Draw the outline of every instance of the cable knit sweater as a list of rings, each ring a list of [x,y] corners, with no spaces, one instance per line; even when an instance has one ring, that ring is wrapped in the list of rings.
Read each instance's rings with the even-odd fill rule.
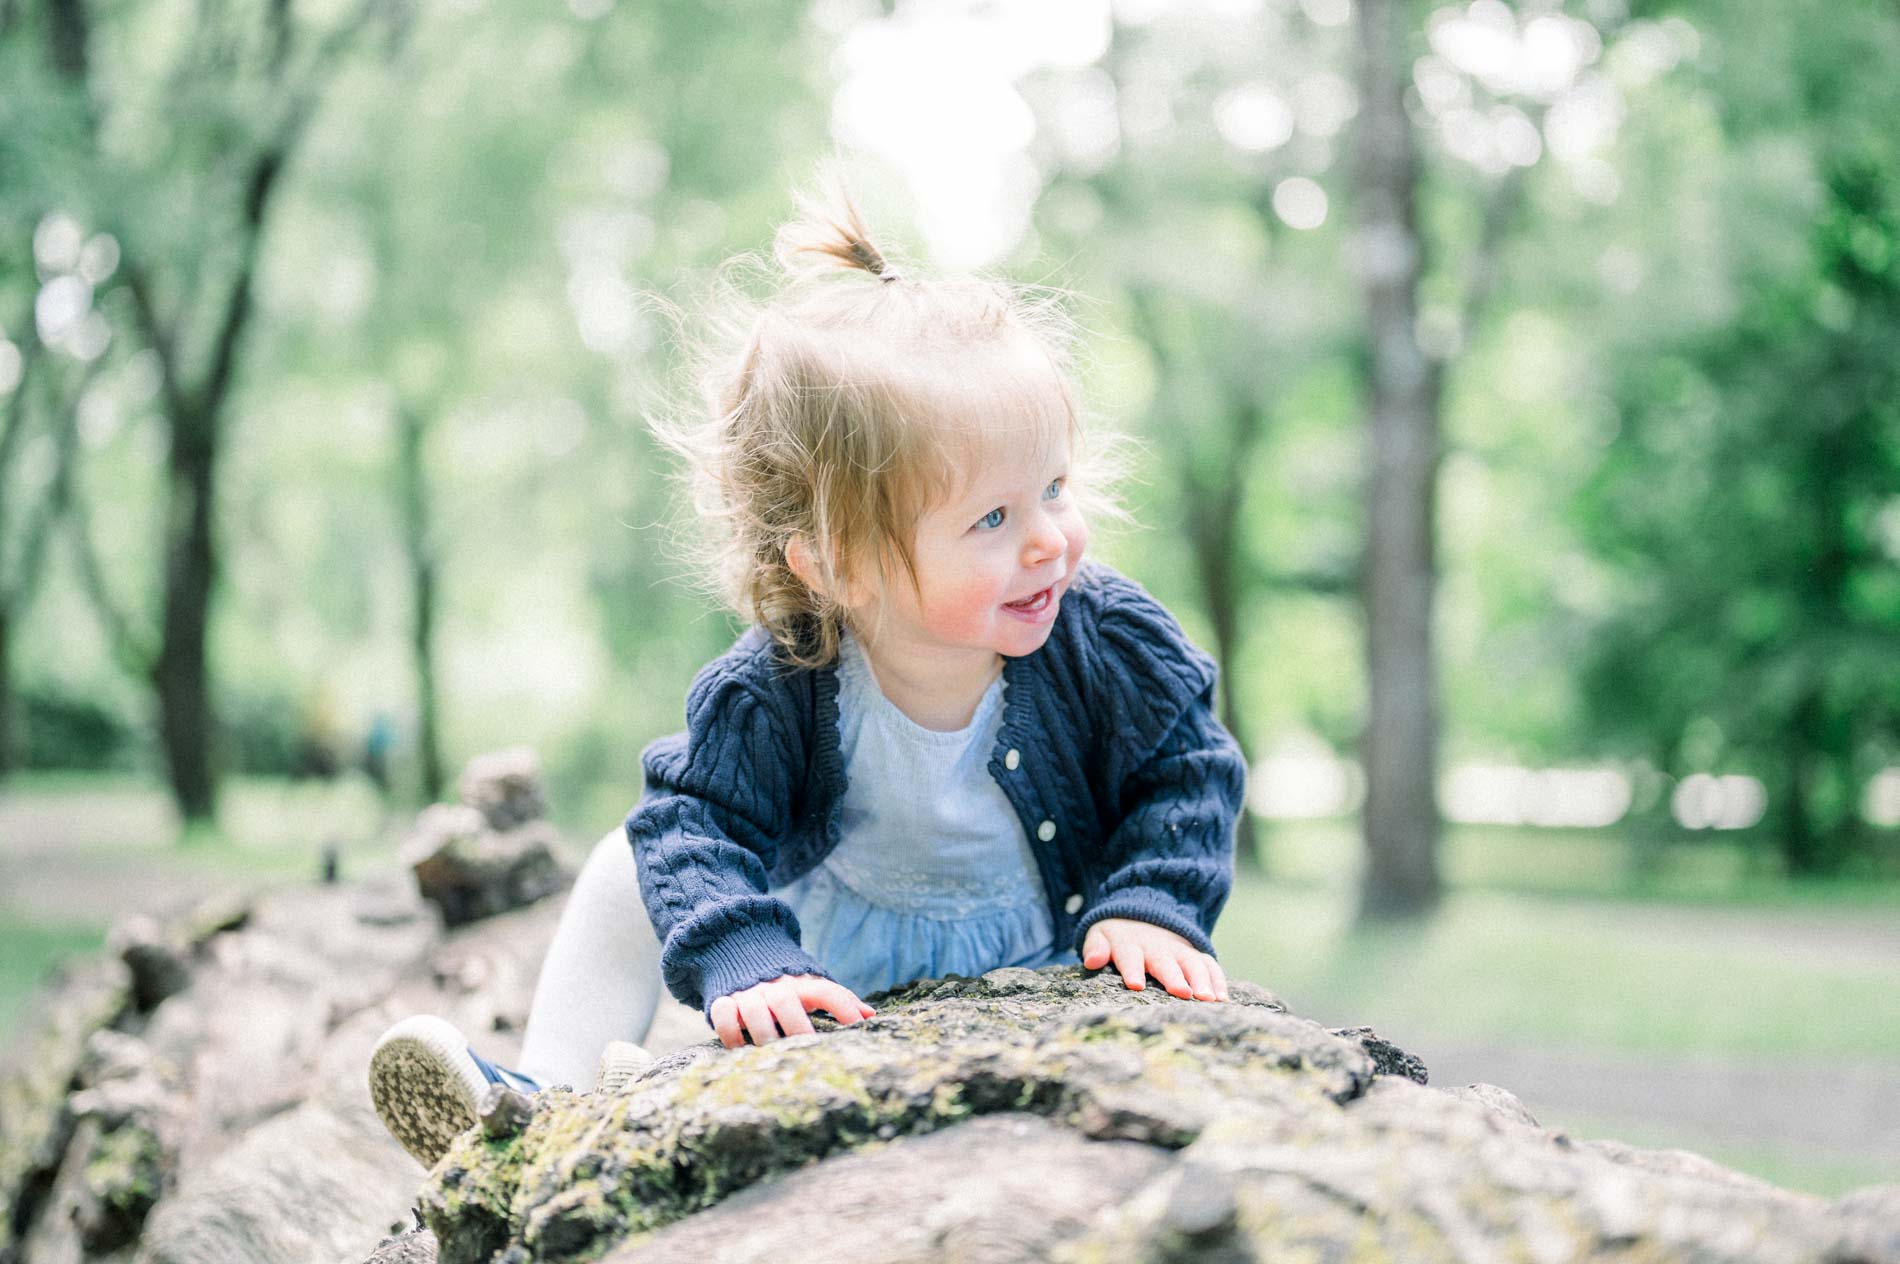
[[[1004,720],[987,766],[1022,821],[1049,897],[1057,942],[1081,947],[1089,927],[1107,917],[1138,919],[1169,928],[1212,955],[1209,934],[1231,888],[1235,825],[1244,800],[1245,767],[1238,745],[1212,712],[1218,666],[1189,640],[1171,614],[1138,584],[1097,561],[1081,566],[1044,644],[1030,654],[1004,660]],[[663,943],[662,972],[670,993],[707,1014],[717,998],[784,974],[833,975],[801,948],[800,928],[791,907],[768,891],[811,870],[838,842],[846,773],[840,756],[837,665],[803,670],[783,662],[765,629],[755,625],[697,675],[687,695],[687,729],[651,742],[642,753],[644,797],[625,820],[647,912]],[[893,840],[891,845],[928,845],[928,840]]]

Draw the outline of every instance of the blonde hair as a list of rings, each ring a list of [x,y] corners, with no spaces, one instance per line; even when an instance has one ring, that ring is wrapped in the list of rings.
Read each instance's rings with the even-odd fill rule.
[[[1071,446],[1067,487],[1087,517],[1133,523],[1115,489],[1129,468],[1120,435],[1088,433],[1071,371],[1078,326],[1058,307],[1062,292],[983,277],[925,279],[875,243],[834,164],[827,167],[825,196],[794,194],[800,215],[778,228],[773,251],[786,279],[773,298],[757,303],[730,285],[706,305],[713,334],[706,340],[681,339],[696,380],[697,403],[651,420],[656,437],[679,456],[698,522],[684,533],[688,565],[714,600],[766,629],[789,664],[810,669],[834,662],[848,609],[838,597],[867,585],[880,614],[888,605],[889,577],[901,571],[916,592],[915,526],[926,509],[964,491],[963,480],[980,459],[1002,451],[1022,459],[1026,439],[1042,469],[1064,438]],[[810,586],[791,568],[786,549],[801,538],[819,583]],[[754,259],[742,254],[720,268],[715,284]]]

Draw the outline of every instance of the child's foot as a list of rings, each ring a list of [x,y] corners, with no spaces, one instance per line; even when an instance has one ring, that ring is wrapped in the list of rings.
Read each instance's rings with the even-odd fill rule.
[[[500,1084],[531,1094],[542,1088],[535,1080],[478,1057],[453,1025],[435,1016],[417,1015],[395,1024],[382,1035],[370,1056],[369,1088],[375,1109],[392,1135],[425,1167],[433,1168],[458,1135],[474,1125],[480,1099],[490,1084]]]
[[[599,1093],[616,1093],[653,1063],[654,1056],[638,1044],[625,1041],[611,1041],[601,1056],[594,1092]]]

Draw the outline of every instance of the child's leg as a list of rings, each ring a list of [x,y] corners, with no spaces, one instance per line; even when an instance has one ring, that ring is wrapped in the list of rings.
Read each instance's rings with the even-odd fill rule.
[[[521,1050],[521,1070],[544,1084],[565,1083],[585,1092],[593,1085],[602,1053],[610,1041],[644,1041],[664,988],[660,967],[661,945],[645,911],[631,846],[623,830],[617,827],[595,845],[571,890],[539,973]]]

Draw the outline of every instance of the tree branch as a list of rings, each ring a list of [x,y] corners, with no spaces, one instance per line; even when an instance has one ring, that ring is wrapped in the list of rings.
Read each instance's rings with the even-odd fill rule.
[[[225,299],[206,379],[195,395],[201,411],[213,414],[229,388],[239,342],[254,302],[253,283],[269,201],[305,128],[312,119],[349,46],[386,6],[386,0],[364,0],[351,19],[333,28],[319,46],[271,138],[253,158],[245,184],[240,262]],[[289,4],[280,0],[271,7],[274,22],[289,22]],[[287,57],[291,38],[287,26],[278,29],[277,40]]]
[[[48,7],[50,51],[54,67],[63,77],[76,82],[83,82],[88,78],[90,29],[84,0],[52,0]]]
[[[157,657],[152,638],[140,634],[112,596],[103,574],[92,542],[88,509],[83,492],[76,479],[69,489],[65,513],[80,581],[105,631],[114,658],[136,678],[148,680]]]
[[[182,380],[172,333],[159,315],[150,279],[143,266],[126,251],[122,263],[140,331],[159,361],[161,390],[165,398],[167,413],[172,416],[180,415],[189,403],[186,388]]]

